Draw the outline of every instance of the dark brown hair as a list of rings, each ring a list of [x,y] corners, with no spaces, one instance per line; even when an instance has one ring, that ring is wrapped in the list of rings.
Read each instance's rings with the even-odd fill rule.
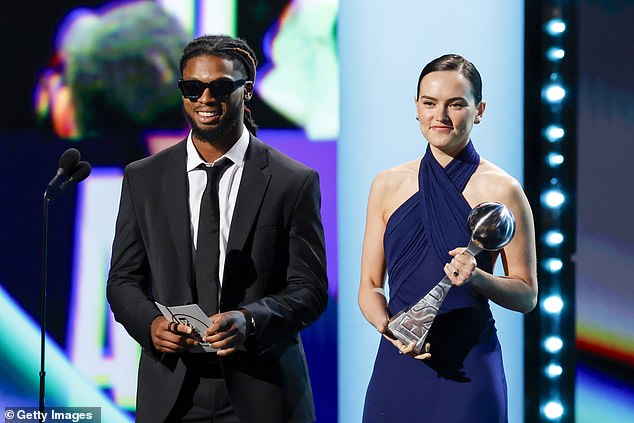
[[[433,60],[426,65],[421,72],[416,89],[416,97],[418,100],[421,81],[429,73],[437,71],[455,71],[462,75],[470,82],[473,95],[475,99],[475,104],[478,105],[482,100],[482,82],[481,77],[477,69],[472,63],[461,56],[456,54],[447,54]]]

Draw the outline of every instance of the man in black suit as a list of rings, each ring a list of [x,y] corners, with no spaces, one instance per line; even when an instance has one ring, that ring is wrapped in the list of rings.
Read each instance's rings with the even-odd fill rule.
[[[179,421],[232,422],[311,422],[315,420],[311,388],[299,331],[317,320],[327,306],[327,284],[324,242],[320,211],[320,193],[317,173],[268,146],[255,137],[256,127],[244,103],[252,97],[257,65],[253,51],[241,40],[224,36],[202,36],[188,44],[181,59],[181,88],[185,113],[192,130],[187,139],[151,157],[130,164],[125,171],[107,290],[108,299],[116,319],[143,348],[139,370],[137,398],[137,420],[141,422]],[[171,323],[161,315],[154,301],[167,305],[199,303],[211,321],[203,337],[218,353],[192,353],[197,343],[187,325]],[[209,176],[212,168],[221,169],[219,181]],[[207,215],[219,215],[212,230]]]

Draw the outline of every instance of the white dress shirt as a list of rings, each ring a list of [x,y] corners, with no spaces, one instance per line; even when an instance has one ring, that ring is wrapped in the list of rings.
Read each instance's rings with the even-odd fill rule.
[[[202,169],[197,168],[201,163],[210,166],[225,157],[230,159],[233,163],[224,171],[219,182],[219,209],[220,213],[219,228],[219,275],[220,287],[223,283],[224,265],[226,254],[227,242],[237,196],[244,167],[244,159],[250,137],[249,132],[243,125],[243,133],[229,151],[212,163],[205,162],[193,144],[191,130],[188,136],[187,143],[187,167],[189,187],[190,228],[193,242],[193,254],[196,254],[199,217],[201,199],[207,183],[207,173]]]

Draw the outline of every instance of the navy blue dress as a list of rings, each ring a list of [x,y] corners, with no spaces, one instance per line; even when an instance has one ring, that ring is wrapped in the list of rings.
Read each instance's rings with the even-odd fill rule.
[[[364,423],[385,422],[507,422],[507,392],[500,345],[487,299],[470,286],[451,287],[428,334],[432,357],[423,361],[399,354],[397,349],[385,339],[381,340],[372,375],[366,395],[363,419]],[[444,276],[443,265],[452,259],[447,253],[454,248],[467,245],[470,237],[466,222],[471,208],[461,193],[480,162],[480,157],[470,142],[444,169],[435,159],[428,147],[419,169],[419,190],[395,211],[387,223],[384,238],[384,246],[390,290],[389,310],[392,315],[418,301]],[[479,268],[491,273],[493,264],[490,253],[484,252],[476,257]]]

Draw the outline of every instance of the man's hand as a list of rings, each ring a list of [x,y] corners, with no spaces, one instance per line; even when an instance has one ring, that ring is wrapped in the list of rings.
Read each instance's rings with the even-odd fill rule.
[[[188,325],[171,322],[162,316],[158,316],[152,321],[151,328],[151,337],[153,344],[157,351],[167,353],[176,353],[187,349],[192,346],[198,345],[198,342],[190,337],[192,329]]]
[[[227,356],[233,354],[239,350],[245,350],[244,343],[246,336],[246,320],[244,314],[239,311],[228,311],[230,312],[220,313],[210,317],[212,323],[210,327],[205,331],[203,340],[209,343],[211,347],[217,349],[218,356]]]

